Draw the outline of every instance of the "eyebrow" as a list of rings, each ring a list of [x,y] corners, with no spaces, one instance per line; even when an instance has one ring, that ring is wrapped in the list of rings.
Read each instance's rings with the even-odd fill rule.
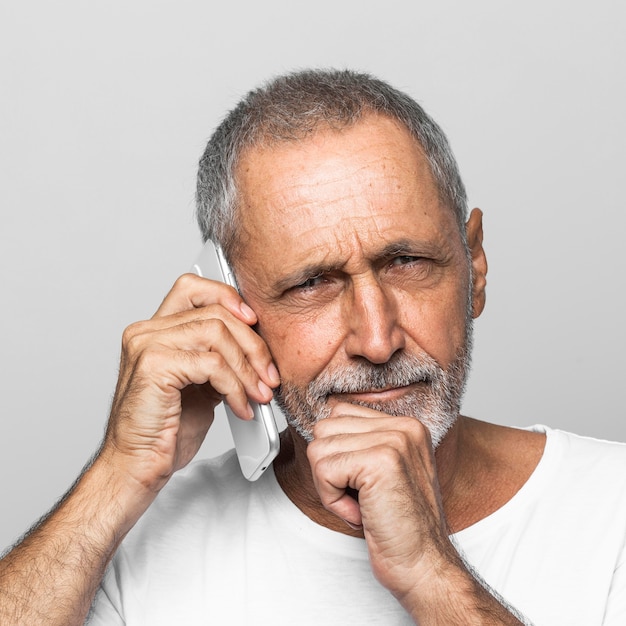
[[[331,262],[325,263],[311,263],[298,268],[298,269],[279,278],[272,284],[277,293],[281,293],[314,277],[323,275],[334,271],[341,270],[347,261]],[[431,255],[435,253],[433,243],[418,242],[408,239],[400,239],[388,244],[369,257],[370,262],[383,261],[400,255],[413,255],[418,256],[427,255]]]

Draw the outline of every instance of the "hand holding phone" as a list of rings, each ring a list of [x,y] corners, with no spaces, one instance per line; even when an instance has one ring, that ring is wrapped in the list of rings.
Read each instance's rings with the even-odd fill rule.
[[[279,434],[271,405],[249,401],[255,415],[252,420],[246,421],[236,416],[225,402],[225,409],[239,462],[244,477],[251,481],[257,480],[272,462],[279,452]],[[226,260],[221,249],[208,239],[191,270],[199,276],[226,283],[238,290],[237,284],[233,273]]]

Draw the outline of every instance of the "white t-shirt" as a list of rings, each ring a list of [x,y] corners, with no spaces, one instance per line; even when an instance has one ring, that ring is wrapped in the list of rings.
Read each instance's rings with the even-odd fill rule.
[[[374,578],[369,566],[365,541],[329,530],[311,521],[286,497],[270,470],[254,484],[242,478],[233,452],[215,460],[196,462],[174,476],[149,510],[124,540],[105,576],[89,624],[112,626],[190,626],[210,624],[389,625],[413,623],[396,601]],[[544,455],[530,479],[509,502],[490,516],[453,536],[466,558],[490,586],[537,626],[622,626],[626,625],[626,445],[599,441],[537,426],[548,434]]]

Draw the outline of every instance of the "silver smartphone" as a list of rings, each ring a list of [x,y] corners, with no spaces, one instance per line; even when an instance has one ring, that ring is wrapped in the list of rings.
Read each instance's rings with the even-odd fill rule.
[[[271,405],[249,401],[254,413],[254,418],[250,421],[243,420],[235,415],[225,402],[225,409],[241,470],[245,478],[251,481],[257,480],[272,462],[279,452],[279,434]],[[191,270],[199,276],[226,283],[238,290],[234,275],[227,262],[221,249],[208,239]]]

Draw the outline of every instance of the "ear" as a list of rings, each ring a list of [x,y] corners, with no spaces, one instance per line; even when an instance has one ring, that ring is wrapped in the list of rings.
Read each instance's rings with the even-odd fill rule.
[[[482,211],[476,207],[472,211],[466,225],[467,242],[470,251],[473,277],[472,294],[472,314],[475,319],[481,314],[484,308],[486,299],[486,278],[488,267],[485,253],[482,245],[483,241]]]

